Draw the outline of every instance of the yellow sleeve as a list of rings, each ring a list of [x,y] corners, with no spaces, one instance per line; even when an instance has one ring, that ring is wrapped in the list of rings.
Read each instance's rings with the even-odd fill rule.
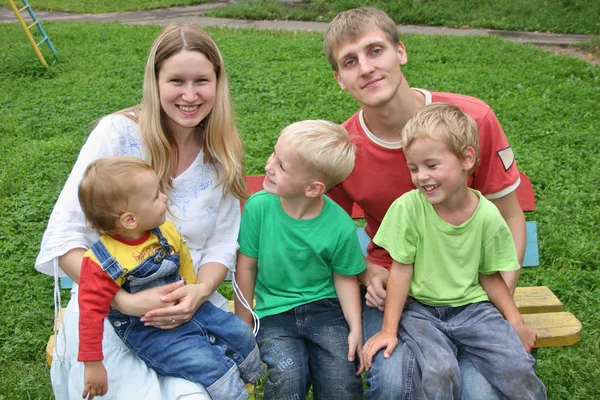
[[[181,234],[179,234],[180,238],[179,250],[180,262],[179,273],[184,280],[188,284],[192,284],[196,283],[196,276],[194,272],[194,268],[192,259],[187,245]]]

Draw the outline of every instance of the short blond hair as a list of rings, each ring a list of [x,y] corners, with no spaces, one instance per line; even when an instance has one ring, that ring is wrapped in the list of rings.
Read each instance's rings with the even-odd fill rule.
[[[404,150],[409,149],[416,139],[424,139],[428,138],[443,142],[448,148],[453,153],[461,160],[464,156],[467,148],[472,147],[475,151],[475,159],[477,162],[479,155],[479,133],[477,125],[473,118],[458,107],[451,104],[440,102],[436,102],[425,106],[418,110],[416,114],[410,119],[402,131],[401,138],[401,144]],[[469,173],[473,172],[477,165],[476,161]]]
[[[306,120],[291,124],[282,130],[280,137],[284,139],[287,145],[296,152],[308,169],[322,179],[328,188],[332,187],[346,179],[352,171],[354,166],[356,148],[346,130],[341,126],[332,122],[323,120]]]
[[[396,24],[384,11],[373,7],[361,7],[341,12],[335,16],[328,26],[324,38],[323,46],[327,58],[333,70],[338,72],[339,68],[336,58],[336,52],[338,47],[350,41],[354,41],[367,32],[375,28],[379,28],[386,36],[392,45],[399,43],[399,36]]]
[[[84,215],[90,226],[100,234],[110,234],[114,232],[118,218],[124,213],[131,210],[131,202],[137,191],[136,176],[141,173],[150,171],[154,173],[152,167],[144,161],[138,158],[127,156],[121,157],[111,157],[99,159],[91,163],[86,169],[78,190],[78,196]],[[160,189],[164,194],[164,183],[160,182]]]

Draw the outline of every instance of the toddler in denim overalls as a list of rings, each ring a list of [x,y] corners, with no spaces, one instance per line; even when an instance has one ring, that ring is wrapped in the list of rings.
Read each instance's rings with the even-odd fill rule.
[[[244,399],[249,397],[243,382],[254,383],[265,372],[252,331],[240,318],[217,307],[208,301],[201,305],[190,320],[173,329],[161,329],[145,326],[139,317],[126,315],[111,307],[110,303],[120,287],[131,294],[184,279],[187,284],[195,283],[193,263],[187,246],[173,223],[166,221],[166,196],[162,193],[158,179],[148,164],[136,158],[122,157],[101,159],[91,164],[86,171],[79,190],[79,196],[86,219],[102,236],[85,254],[82,263],[79,294],[80,316],[80,343],[78,360],[85,362],[84,385],[84,398],[105,394],[108,389],[106,371],[102,365],[102,339],[103,321],[106,316],[123,342],[150,367],[160,375],[179,377],[204,385],[213,399]],[[124,209],[135,211],[114,212],[124,204]]]

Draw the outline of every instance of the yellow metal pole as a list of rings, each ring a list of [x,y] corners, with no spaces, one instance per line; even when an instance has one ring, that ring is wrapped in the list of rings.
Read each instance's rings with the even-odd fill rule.
[[[16,16],[21,26],[29,40],[33,48],[41,63],[47,68],[49,67],[43,55],[39,49],[31,33],[21,15],[13,0],[8,0],[8,1]]]

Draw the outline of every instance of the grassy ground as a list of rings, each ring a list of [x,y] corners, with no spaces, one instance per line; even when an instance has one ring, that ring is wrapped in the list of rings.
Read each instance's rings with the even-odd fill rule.
[[[538,373],[548,388],[550,399],[591,399],[600,397],[596,366],[600,355],[600,246],[600,193],[597,188],[600,177],[600,138],[597,127],[600,99],[600,70],[584,62],[494,38],[405,36],[410,62],[403,70],[412,86],[474,95],[492,104],[515,150],[520,169],[529,175],[536,192],[537,210],[526,217],[538,222],[541,267],[524,270],[520,285],[548,285],[583,323],[582,341],[573,347],[539,350]],[[46,399],[52,397],[44,351],[52,325],[52,278],[35,272],[33,266],[47,218],[81,146],[99,116],[138,102],[146,52],[159,27],[141,26],[47,23],[46,27],[62,59],[47,71],[40,66],[17,24],[0,25],[0,110],[0,216],[0,399]],[[321,118],[341,122],[358,108],[354,100],[337,87],[322,51],[320,34],[217,29],[211,31],[222,50],[228,66],[238,124],[245,140],[247,173],[260,174],[280,129],[295,120]]]
[[[588,40],[582,43],[574,44],[573,46],[594,55],[596,57],[600,57],[600,37],[596,36],[592,37]]]
[[[600,32],[600,4],[595,0],[506,0],[502,1],[490,0],[376,0],[372,1],[362,0],[320,0],[286,3],[282,3],[276,0],[252,0],[238,3],[225,8],[213,11],[207,15],[236,18],[253,19],[269,19],[329,21],[340,11],[364,5],[374,6],[386,11],[397,24],[419,24],[464,28],[468,27],[534,31],[547,31],[565,33],[577,33],[588,34]]]
[[[96,14],[102,13],[126,11],[145,10],[170,7],[175,6],[181,6],[206,3],[212,0],[30,0],[29,2],[35,11],[40,10]]]
[[[383,9],[399,24],[417,24],[465,28],[469,27],[566,33],[600,34],[600,3],[596,0],[456,0],[309,0],[298,2],[281,2],[277,0],[250,0],[237,3],[209,13],[207,15],[231,18],[329,21],[340,11],[364,5],[370,5]],[[142,10],[210,2],[212,0],[34,0],[32,5],[34,9],[86,13],[102,13],[120,11]]]

